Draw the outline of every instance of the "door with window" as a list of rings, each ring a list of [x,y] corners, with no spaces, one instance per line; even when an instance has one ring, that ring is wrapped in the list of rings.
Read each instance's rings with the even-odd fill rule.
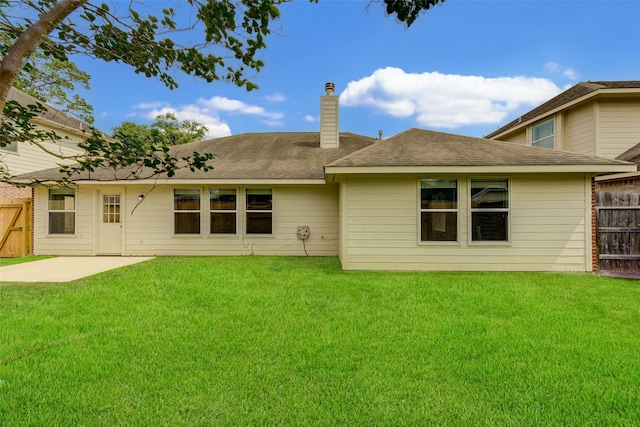
[[[101,191],[99,195],[99,227],[98,252],[102,255],[122,255],[122,195],[120,191],[112,191]]]

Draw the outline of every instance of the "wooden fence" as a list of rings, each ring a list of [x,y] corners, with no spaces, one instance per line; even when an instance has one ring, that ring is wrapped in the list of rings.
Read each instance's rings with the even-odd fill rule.
[[[0,257],[17,257],[26,256],[32,254],[32,199],[0,199]]]
[[[599,268],[601,275],[619,277],[640,278],[640,194],[623,192],[617,192],[597,191],[596,196],[596,205],[598,229]]]

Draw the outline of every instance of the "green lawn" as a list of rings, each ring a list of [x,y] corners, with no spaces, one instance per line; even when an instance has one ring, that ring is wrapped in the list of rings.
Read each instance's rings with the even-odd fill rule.
[[[25,256],[27,257],[5,258],[0,258],[0,267],[5,266],[17,264],[39,260],[43,259],[52,258],[51,256]]]
[[[346,425],[353,426],[448,425],[479,426],[632,425],[640,423],[640,282],[573,274],[341,272],[337,258],[182,258],[160,258],[66,284],[0,284],[0,425],[77,425],[98,426],[129,425]]]

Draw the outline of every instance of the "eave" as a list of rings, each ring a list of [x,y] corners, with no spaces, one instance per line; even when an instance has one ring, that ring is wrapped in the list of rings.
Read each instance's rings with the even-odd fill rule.
[[[241,185],[322,185],[328,182],[324,179],[226,179],[208,179],[204,178],[194,179],[168,179],[163,179],[118,180],[111,181],[93,180],[84,180],[74,181],[73,184],[78,185],[122,186],[141,185],[201,185],[222,185],[226,186]]]
[[[633,96],[640,97],[640,90],[637,88],[601,88],[593,91],[541,114],[528,120],[523,121],[501,133],[493,135],[490,139],[494,140],[502,138],[526,128],[532,124],[549,118],[562,111],[567,110],[576,106],[592,100],[598,97],[610,97],[625,96],[623,97]],[[509,126],[507,124],[503,126]]]
[[[343,167],[337,166],[329,166],[325,168],[326,175],[352,174],[459,174],[463,173],[468,174],[509,174],[532,173],[590,173],[594,174],[635,172],[638,166],[629,162],[628,164],[602,165],[487,165],[474,166],[472,165],[432,166],[362,166],[364,167],[350,166]]]

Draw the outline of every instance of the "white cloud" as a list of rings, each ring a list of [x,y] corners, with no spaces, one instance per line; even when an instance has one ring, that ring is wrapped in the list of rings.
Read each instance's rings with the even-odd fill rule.
[[[268,95],[264,98],[268,101],[273,102],[282,102],[286,101],[286,98],[284,94],[280,93],[273,93],[275,94]]]
[[[572,80],[576,80],[578,78],[578,74],[577,73],[573,68],[567,68],[567,69],[563,71],[563,75],[567,77]]]
[[[556,72],[560,69],[560,65],[558,63],[551,61],[550,61],[545,64],[545,68],[550,72]]]
[[[571,80],[575,80],[578,78],[578,74],[576,70],[571,67],[565,67],[553,61],[548,61],[545,65],[546,70],[551,73],[559,73]]]
[[[156,116],[163,114],[172,113],[179,121],[188,120],[194,120],[205,125],[208,130],[207,138],[215,138],[232,135],[230,127],[222,115],[227,114],[242,114],[251,115],[263,118],[262,122],[269,126],[282,126],[282,119],[285,114],[278,112],[270,112],[261,107],[247,104],[241,101],[231,99],[224,97],[213,97],[208,99],[200,98],[195,103],[177,106],[173,106],[167,102],[141,103],[134,107],[139,110],[144,110],[143,116],[149,119],[155,119]]]
[[[388,67],[374,71],[372,75],[349,83],[340,96],[341,106],[364,106],[395,117],[414,117],[419,126],[451,129],[465,125],[484,124],[499,124],[509,117],[514,111],[523,106],[534,106],[558,94],[561,90],[554,83],[547,79],[530,77],[508,77],[488,78],[480,76],[467,76],[434,72],[416,73],[408,73],[398,68]]]
[[[304,118],[305,121],[311,123],[319,121],[317,118],[312,115],[305,115]]]
[[[150,119],[154,119],[157,115],[163,115],[169,113],[173,114],[179,121],[192,120],[199,122],[206,126],[208,130],[206,137],[209,138],[216,138],[231,135],[231,130],[228,124],[224,122],[218,117],[199,110],[197,106],[189,105],[191,106],[183,106],[179,108],[175,108],[166,106],[165,107],[153,109],[146,112],[145,116]]]
[[[252,115],[263,117],[273,120],[278,120],[283,118],[283,113],[277,112],[269,112],[262,107],[250,105],[238,100],[235,100],[224,97],[215,96],[209,99],[205,99],[201,98],[196,102],[203,107],[215,111],[220,111]]]

